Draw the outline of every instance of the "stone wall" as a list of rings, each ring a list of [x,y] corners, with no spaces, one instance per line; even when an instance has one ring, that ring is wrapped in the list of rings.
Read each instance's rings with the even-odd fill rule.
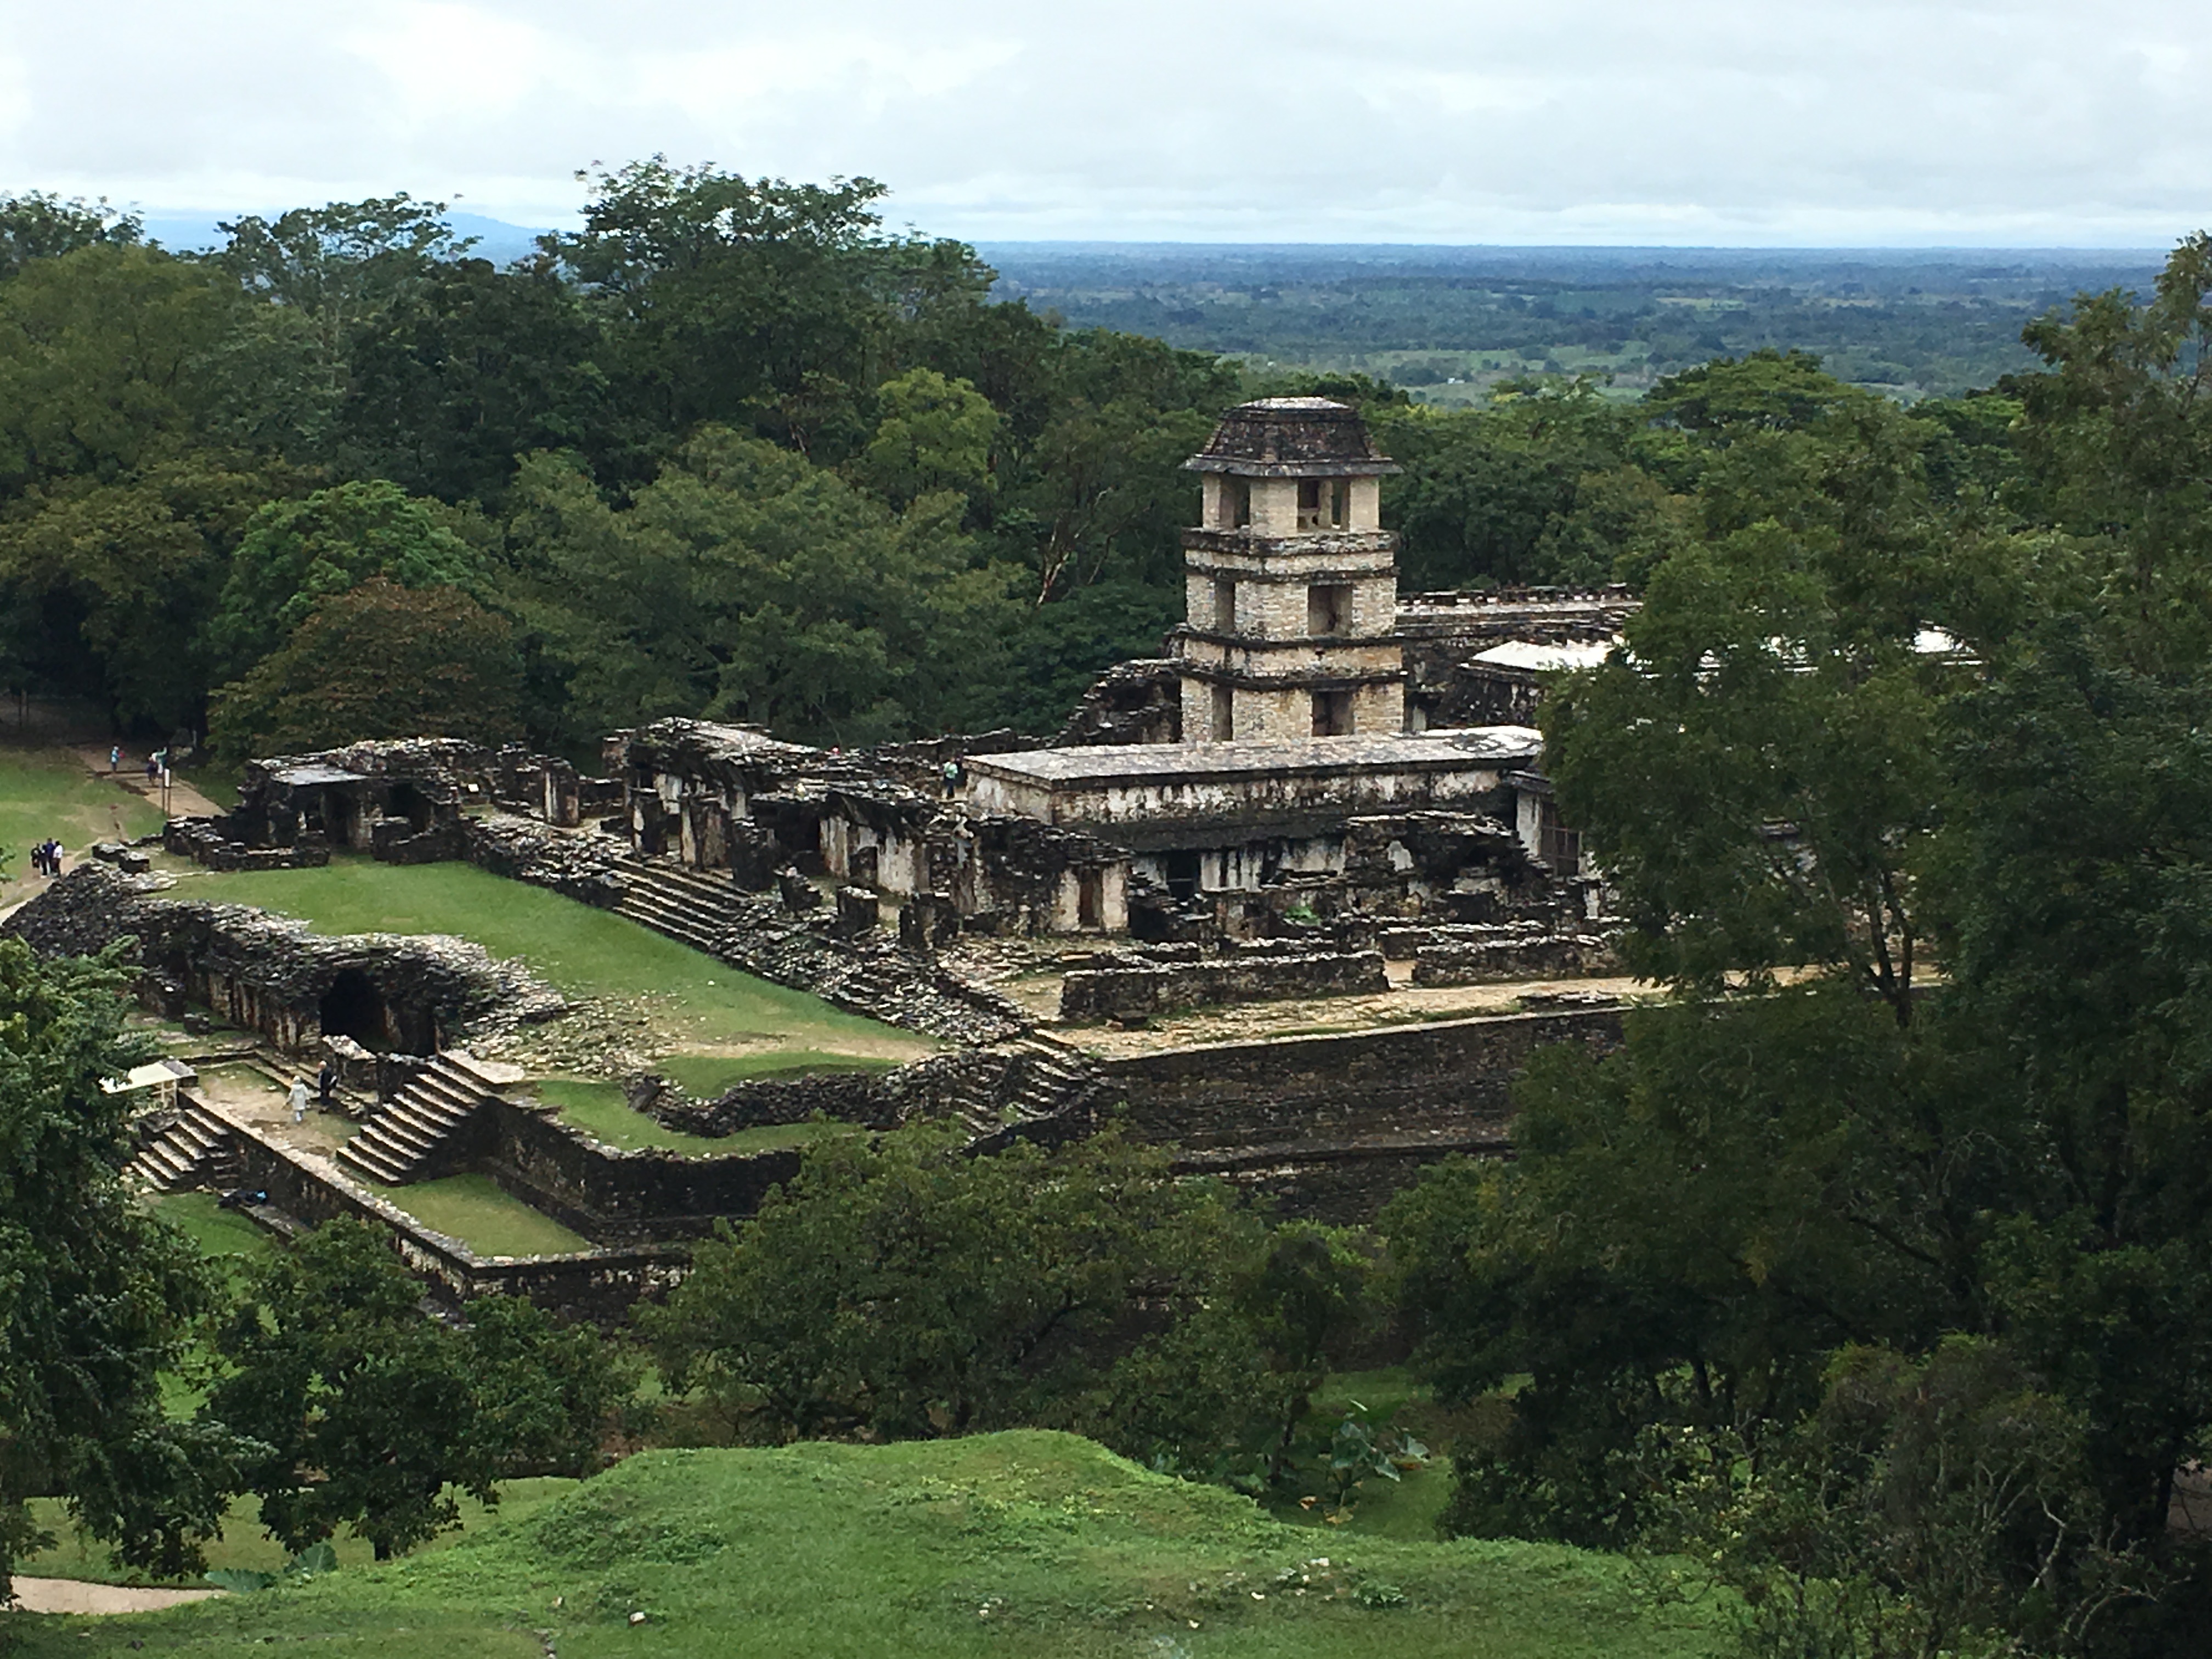
[[[1125,744],[1165,744],[1179,742],[1183,735],[1178,665],[1170,658],[1126,661],[1108,670],[1085,693],[1052,744],[1056,747]]]
[[[1200,1046],[1099,1062],[1108,1081],[1126,1103],[1124,1121],[1136,1139],[1177,1146],[1183,1165],[1278,1192],[1290,1211],[1342,1221],[1364,1220],[1420,1166],[1454,1152],[1498,1153],[1508,1151],[1512,1085],[1537,1048],[1565,1042],[1607,1049],[1621,1038],[1619,1010],[1597,1006],[1562,1012],[1523,1013],[1350,1033]]]
[[[290,845],[254,847],[245,842],[233,820],[227,816],[171,819],[164,825],[161,838],[165,850],[216,871],[262,870],[321,867],[330,863],[329,842],[319,836],[308,836]]]
[[[1379,993],[1388,989],[1382,956],[1377,951],[1303,952],[1193,961],[1156,961],[1072,969],[1062,980],[1060,1018],[1073,1024],[1138,1018],[1221,1004],[1327,995]]]
[[[1379,935],[1380,948],[1393,960],[1413,959],[1413,983],[1425,987],[1450,987],[1544,978],[1574,979],[1620,974],[1621,968],[1611,943],[1601,934],[1584,932],[1555,932],[1535,921],[1514,924],[1386,928]]]
[[[739,1083],[711,1101],[694,1101],[671,1089],[658,1089],[639,1108],[669,1128],[700,1136],[722,1137],[750,1128],[803,1123],[817,1115],[881,1129],[897,1126],[903,1115],[902,1101],[878,1073],[857,1071],[790,1079],[761,1079]]]
[[[750,1216],[770,1188],[796,1175],[800,1159],[795,1149],[691,1158],[661,1150],[615,1149],[562,1122],[545,1109],[496,1098],[489,1104],[480,1166],[509,1193],[601,1243],[687,1238],[702,1234],[719,1218]]]
[[[311,1159],[233,1122],[234,1143],[239,1152],[244,1187],[266,1191],[271,1206],[311,1226],[337,1218],[361,1219],[389,1230],[408,1268],[426,1282],[435,1299],[454,1309],[475,1297],[498,1294],[520,1296],[561,1316],[611,1325],[623,1322],[636,1301],[661,1297],[680,1279],[688,1267],[688,1250],[667,1244],[648,1244],[547,1255],[485,1258],[459,1241],[426,1228],[410,1215],[342,1175],[326,1159]]]
[[[87,864],[47,886],[0,927],[47,955],[91,955],[123,939],[135,940],[129,959],[139,969],[141,999],[173,1018],[198,1005],[290,1052],[316,1052],[325,1034],[347,1034],[370,1048],[429,1054],[502,1022],[550,1020],[567,1011],[564,999],[517,963],[496,961],[476,944],[441,935],[318,935],[307,924],[242,905],[169,901],[161,896],[167,878],[121,876],[99,864]]]

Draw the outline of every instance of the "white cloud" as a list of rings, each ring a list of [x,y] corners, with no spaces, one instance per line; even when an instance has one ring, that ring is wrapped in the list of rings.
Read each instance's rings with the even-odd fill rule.
[[[654,153],[794,178],[866,173],[893,185],[892,216],[928,230],[990,239],[1056,236],[1297,240],[2162,243],[2212,217],[2212,134],[2199,112],[2212,8],[2145,0],[2119,21],[2068,0],[1680,0],[1662,8],[1622,0],[1119,0],[1041,7],[1000,0],[814,0],[805,7],[733,0],[377,0],[343,6],[299,0],[113,0],[96,10],[0,0],[0,185],[105,193],[157,207],[257,210],[405,189],[529,223],[569,220],[579,202],[574,168]]]

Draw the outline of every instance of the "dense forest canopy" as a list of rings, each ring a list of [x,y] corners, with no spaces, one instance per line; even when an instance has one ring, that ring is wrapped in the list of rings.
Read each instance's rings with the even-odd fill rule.
[[[1323,390],[1362,403],[1406,469],[1388,502],[1410,587],[1635,577],[1677,540],[1717,455],[1689,368],[1626,404],[1593,377],[1535,374],[1498,383],[1480,408],[1425,407],[1377,377],[1258,374],[1228,359],[1032,309],[963,244],[886,230],[872,181],[794,184],[651,160],[590,176],[582,226],[502,266],[478,258],[436,205],[398,197],[237,220],[219,247],[179,254],[148,242],[131,215],[36,193],[0,201],[0,681],[100,700],[125,732],[207,732],[229,752],[404,729],[484,732],[495,719],[541,745],[586,753],[605,729],[669,714],[763,720],[793,738],[853,743],[1002,725],[1050,732],[1100,668],[1156,649],[1182,608],[1176,531],[1194,518],[1194,489],[1180,467],[1225,405],[1264,392]],[[1923,400],[1891,426],[1942,491],[1986,496],[2012,477],[2010,398]],[[1802,356],[1766,354],[1738,371],[1741,387],[1789,381],[1825,409],[1876,405]],[[444,661],[453,672],[363,677],[387,640],[413,628],[410,662]]]

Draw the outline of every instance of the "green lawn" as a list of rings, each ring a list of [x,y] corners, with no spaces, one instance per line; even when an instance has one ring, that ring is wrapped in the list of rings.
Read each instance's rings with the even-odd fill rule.
[[[151,1584],[163,1581],[116,1564],[105,1546],[78,1534],[61,1499],[32,1499],[33,1517],[58,1540],[54,1547],[22,1559],[16,1570],[27,1575],[61,1577],[122,1584]],[[260,1528],[258,1498],[248,1494],[234,1501],[228,1512],[222,1536],[205,1546],[210,1567],[274,1571],[283,1568],[289,1553]],[[456,1494],[461,1514],[461,1531],[445,1533],[424,1546],[419,1554],[435,1553],[491,1521],[518,1519],[579,1487],[575,1480],[550,1477],[511,1480],[501,1487],[501,1504],[491,1510],[465,1494]],[[363,1566],[374,1560],[370,1545],[349,1534],[332,1540],[343,1566]]]
[[[74,754],[57,750],[29,750],[0,746],[0,848],[7,854],[0,875],[21,878],[28,871],[27,851],[34,842],[55,837],[73,851],[115,836],[118,829],[127,839],[150,833],[161,826],[158,808],[108,780],[88,774]]]
[[[395,1188],[367,1182],[375,1192],[434,1231],[459,1240],[480,1256],[562,1254],[593,1249],[591,1242],[504,1191],[487,1175],[463,1174]]]
[[[705,1137],[672,1130],[628,1105],[620,1085],[597,1080],[557,1078],[541,1080],[536,1086],[542,1100],[557,1108],[561,1119],[620,1150],[666,1150],[690,1156],[721,1155],[802,1146],[829,1135],[859,1133],[857,1127],[836,1122],[806,1122],[744,1130],[726,1137]]]
[[[294,1588],[108,1620],[15,1615],[6,1621],[24,1655],[228,1655],[251,1643],[327,1656],[435,1654],[441,1659],[629,1655],[893,1659],[1106,1659],[1107,1655],[1194,1659],[1702,1659],[1721,1645],[1712,1609],[1650,1607],[1620,1559],[1541,1544],[1348,1538],[1280,1525],[1232,1492],[1153,1474],[1071,1436],[1020,1431],[960,1441],[876,1447],[814,1443],[774,1449],[663,1451],[637,1456],[526,1516],[484,1526],[440,1552],[380,1566],[349,1568]]]
[[[778,987],[731,968],[618,915],[458,862],[399,867],[352,855],[321,869],[191,874],[174,889],[176,896],[246,902],[302,918],[323,933],[447,933],[474,939],[496,957],[519,957],[557,988],[577,995],[653,1000],[653,1018],[677,1047],[710,1054],[716,1046],[772,1041],[776,1048],[850,1064],[853,1055],[896,1060],[932,1052],[929,1041],[842,1011],[813,994]]]
[[[1371,1536],[1411,1540],[1433,1540],[1450,1489],[1449,1438],[1431,1425],[1439,1414],[1402,1367],[1330,1376],[1314,1398],[1310,1416],[1301,1431],[1298,1464],[1267,1504],[1272,1514],[1285,1522],[1343,1536]],[[1350,1520],[1338,1524],[1328,1522],[1326,1503],[1302,1505],[1301,1498],[1325,1496],[1319,1449],[1353,1407],[1365,1407],[1368,1420],[1378,1429],[1404,1429],[1427,1445],[1432,1456],[1428,1468],[1403,1472],[1396,1482],[1380,1476],[1368,1476],[1355,1494]]]
[[[216,1194],[203,1192],[182,1192],[163,1195],[154,1201],[156,1212],[193,1238],[205,1258],[221,1262],[231,1284],[239,1283],[246,1269],[271,1256],[278,1246],[270,1234],[240,1212],[222,1209]]]

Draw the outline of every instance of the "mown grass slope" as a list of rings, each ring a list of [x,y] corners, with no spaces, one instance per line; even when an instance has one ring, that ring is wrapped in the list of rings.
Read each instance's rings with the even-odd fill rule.
[[[52,836],[73,851],[118,835],[135,837],[161,827],[159,808],[105,778],[89,774],[75,754],[62,749],[29,749],[0,745],[0,849],[5,849],[5,864],[0,866],[0,902],[12,902],[38,889],[28,875],[28,850],[34,843]]]
[[[357,856],[340,856],[324,868],[243,872],[190,872],[175,890],[176,896],[249,903],[303,919],[321,933],[451,933],[475,940],[497,957],[518,957],[560,988],[583,995],[659,998],[670,1032],[703,1043],[768,1036],[807,1060],[851,1054],[905,1058],[934,1048],[928,1041],[836,1008],[818,997],[772,984],[741,972],[614,914],[458,862],[394,866]]]
[[[1709,1612],[1646,1606],[1620,1561],[1558,1547],[1499,1543],[1421,1543],[1334,1535],[1278,1524],[1234,1493],[1154,1475],[1073,1436],[1022,1431],[960,1441],[869,1448],[814,1443],[772,1450],[663,1451],[637,1456],[520,1521],[493,1526],[432,1556],[331,1574],[302,1586],[111,1620],[11,1616],[23,1655],[231,1654],[247,1643],[301,1644],[318,1656],[424,1653],[453,1659],[512,1656],[849,1656],[851,1659],[988,1656],[1249,1659],[1283,1654],[1366,1659],[1692,1659],[1717,1647]]]

